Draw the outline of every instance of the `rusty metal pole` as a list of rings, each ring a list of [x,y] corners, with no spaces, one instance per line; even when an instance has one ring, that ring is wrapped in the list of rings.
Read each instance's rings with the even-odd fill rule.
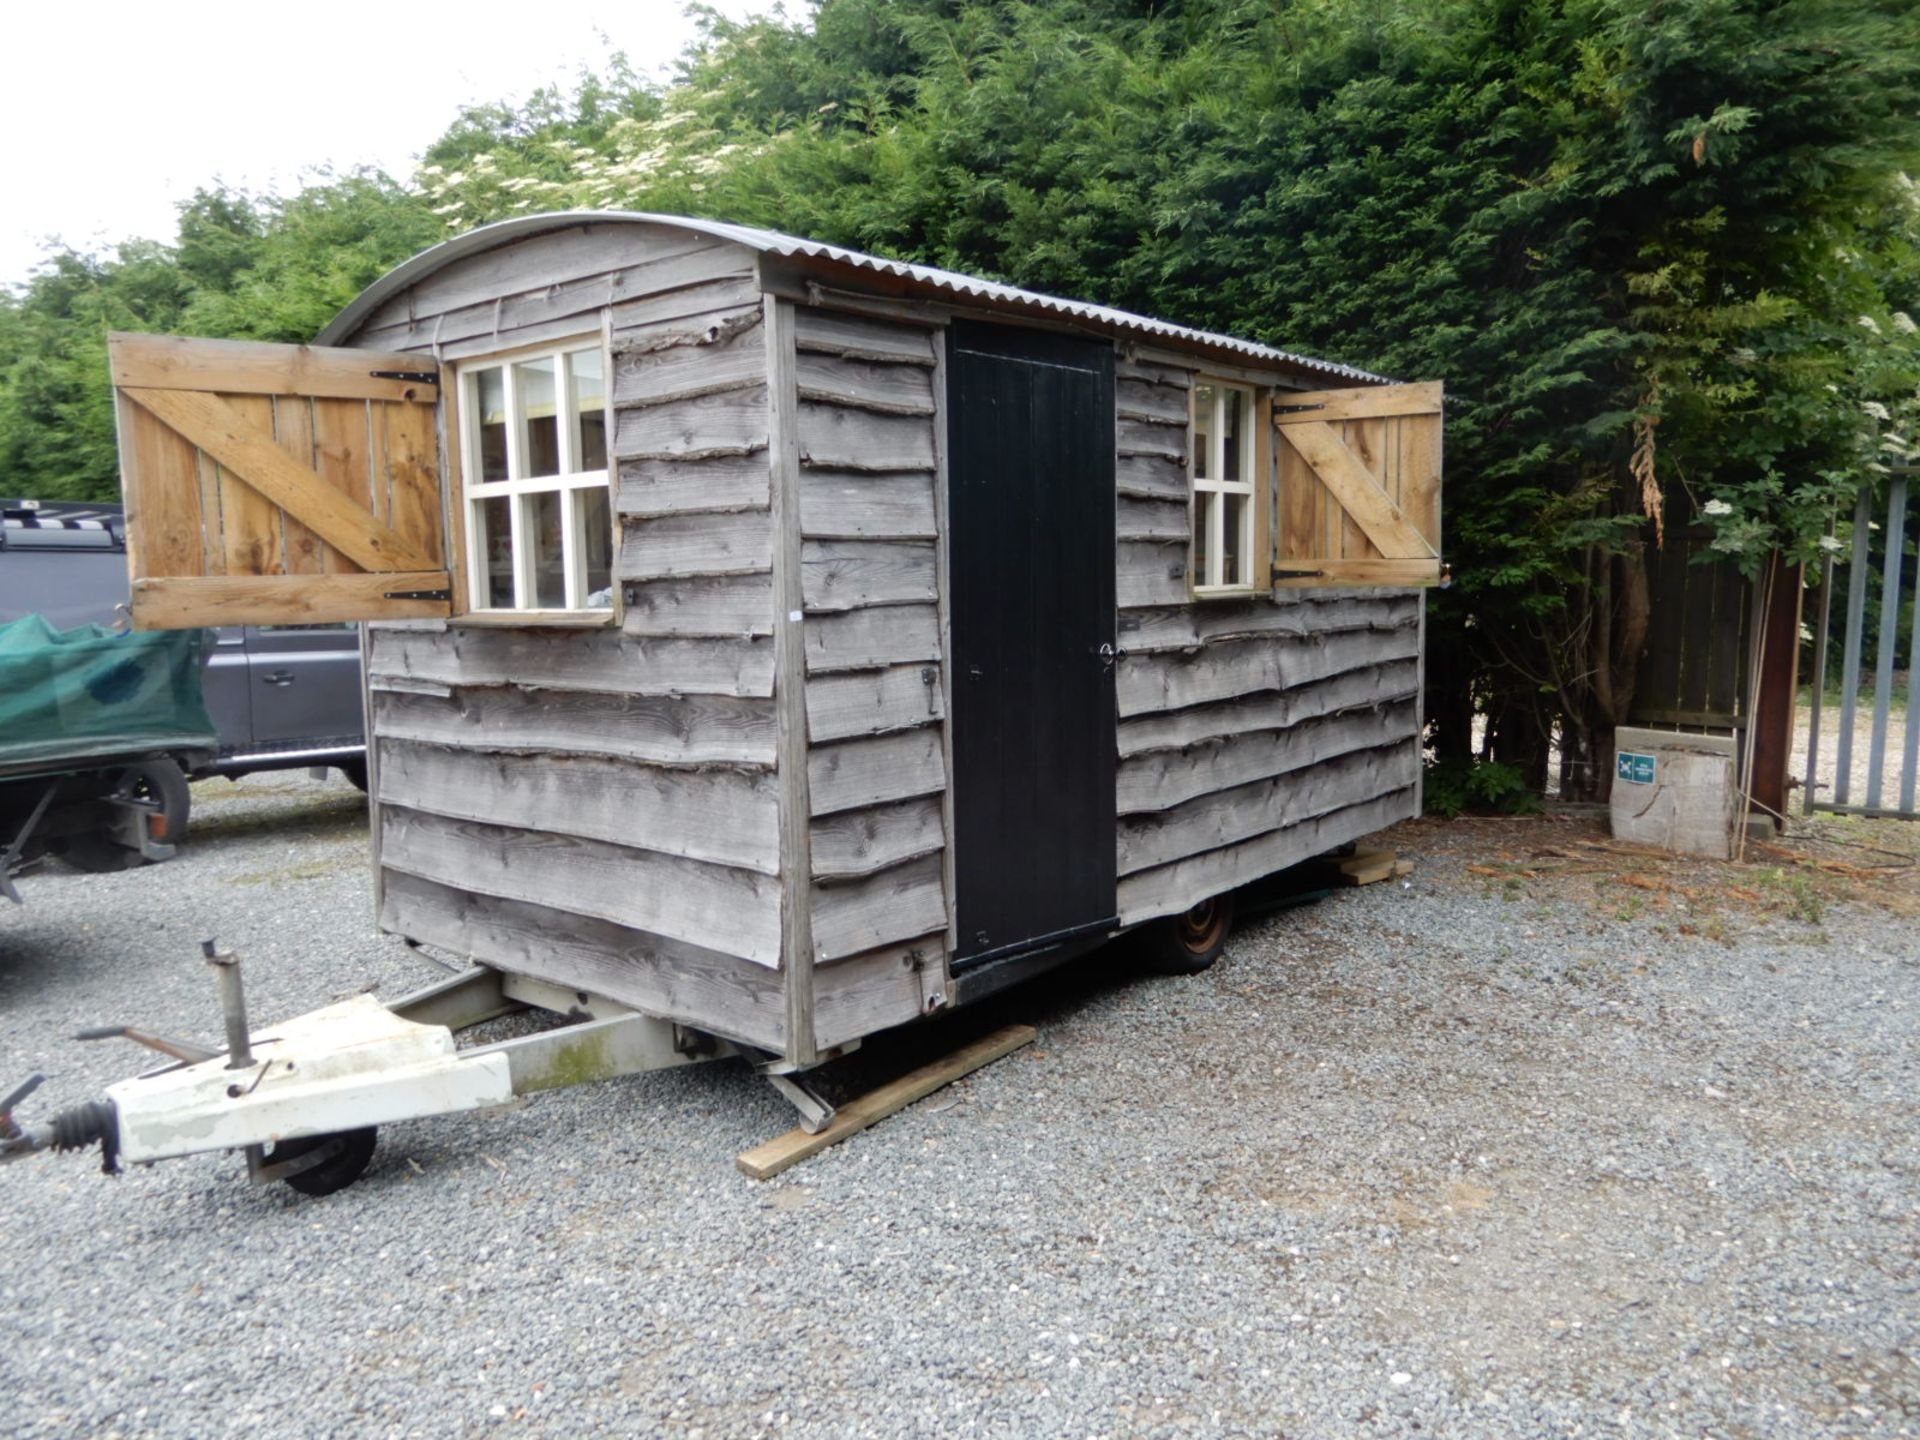
[[[248,1068],[255,1063],[250,1050],[250,1032],[238,958],[230,952],[220,952],[215,939],[207,939],[202,946],[203,954],[215,972],[226,1029],[229,1059],[226,1069]]]

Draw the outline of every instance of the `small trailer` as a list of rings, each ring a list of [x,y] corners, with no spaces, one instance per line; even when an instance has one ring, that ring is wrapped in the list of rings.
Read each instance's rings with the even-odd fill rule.
[[[398,1016],[314,1016],[269,1031],[299,1062],[230,1084],[247,1031],[159,1078],[115,1088],[116,1148],[128,1160],[241,1145],[267,1171],[267,1145],[341,1133],[342,1115],[394,1118],[495,1103],[515,1087],[509,1060],[459,1059],[449,1031],[508,1002],[543,1004],[647,1037],[621,1060],[557,1062],[542,1075],[581,1078],[706,1054],[743,1053],[777,1079],[815,1126],[829,1113],[800,1076],[874,1033],[973,1001],[1141,926],[1172,968],[1201,969],[1224,943],[1236,889],[1420,811],[1423,588],[1440,583],[1441,393],[1234,338],[742,226],[646,214],[567,212],[507,221],[454,239],[400,266],[355,300],[309,348],[120,334],[112,339],[137,627],[363,620],[378,925],[473,960],[467,1000],[400,1004]],[[331,1062],[328,1106],[269,1103]],[[392,1057],[356,1071],[338,1043],[359,1036]]]

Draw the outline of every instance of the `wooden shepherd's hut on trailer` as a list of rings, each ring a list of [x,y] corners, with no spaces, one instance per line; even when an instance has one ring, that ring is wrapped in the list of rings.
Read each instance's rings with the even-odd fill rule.
[[[1219,946],[1234,889],[1419,811],[1423,587],[1440,581],[1440,393],[1229,337],[737,225],[641,214],[567,212],[472,231],[404,263],[351,304],[309,348],[124,335],[113,340],[137,626],[364,621],[378,922],[385,930],[718,1037],[802,1069],[867,1035],[973,999],[1148,921],[1171,961],[1198,969]]]

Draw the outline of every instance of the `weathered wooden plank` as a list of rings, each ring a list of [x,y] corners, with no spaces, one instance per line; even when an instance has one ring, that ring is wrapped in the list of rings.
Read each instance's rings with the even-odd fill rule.
[[[945,930],[947,919],[939,855],[930,854],[858,879],[816,884],[813,894],[813,934],[817,960],[824,962]]]
[[[1293,594],[1247,600],[1215,600],[1178,606],[1127,611],[1119,619],[1120,642],[1132,656],[1158,650],[1189,649],[1217,641],[1264,635],[1307,636],[1359,629],[1393,629],[1417,623],[1418,595],[1399,593],[1387,598],[1343,598],[1340,592],[1321,592],[1292,604]]]
[[[816,1135],[800,1128],[736,1157],[736,1166],[751,1179],[765,1180],[842,1141],[924,1097],[1032,1041],[1037,1035],[1031,1026],[1017,1025],[1000,1030],[840,1108],[833,1122]]]
[[[935,793],[946,785],[941,725],[929,725],[916,730],[814,746],[808,756],[812,815],[817,816]]]
[[[797,358],[797,381],[802,401],[849,406],[887,414],[929,417],[935,412],[929,370],[918,366],[848,359],[844,356],[802,352]]]
[[[802,533],[809,538],[826,539],[846,538],[909,539],[934,537],[938,532],[932,475],[918,472],[858,474],[827,471],[807,471],[802,474],[800,488]]]
[[[682,263],[709,264],[726,256],[743,257],[751,264],[751,253],[706,236],[658,227],[641,227],[624,223],[571,227],[520,240],[458,260],[399,293],[368,318],[362,332],[404,322],[408,318],[442,314],[585,279],[634,270],[644,276]],[[636,294],[667,288],[658,279],[646,279]]]
[[[1280,730],[1327,714],[1395,702],[1416,694],[1418,681],[1416,660],[1403,659],[1342,673],[1327,680],[1282,692],[1267,692],[1190,709],[1149,714],[1122,720],[1117,731],[1121,759],[1157,750],[1178,750],[1217,738],[1265,730]]]
[[[623,627],[628,634],[670,636],[771,635],[774,613],[774,599],[770,573],[724,576],[704,576],[625,583],[623,589],[625,601]]]
[[[870,875],[910,860],[935,854],[945,846],[941,800],[936,796],[846,812],[814,820],[812,827],[812,864],[816,879],[849,879]],[[944,914],[935,929],[945,929]]]
[[[766,372],[765,333],[756,311],[743,311],[741,323],[730,326],[714,322],[695,330],[680,324],[668,334],[641,332],[646,336],[640,347],[627,341],[614,357],[613,401],[616,407],[652,405],[764,384]],[[671,337],[682,343],[667,343]]]
[[[750,306],[757,306],[761,298],[761,288],[757,275],[747,274],[616,304],[608,313],[609,328],[615,345],[621,345],[627,334],[666,322],[691,320],[697,317],[720,316]]]
[[[1156,456],[1184,464],[1188,454],[1188,432],[1184,419],[1177,426],[1132,418],[1123,415],[1116,418],[1116,450],[1118,455],[1135,455]]]
[[[777,610],[775,641],[780,786],[779,803],[780,853],[783,890],[781,913],[782,952],[786,978],[788,1059],[802,1065],[814,1063],[819,1054],[814,1018],[816,948],[812,928],[811,808],[805,721],[805,669],[798,489],[799,474],[798,397],[795,375],[795,306],[769,293],[762,300],[768,334],[767,361],[775,535],[773,583]]]
[[[1191,370],[1171,365],[1130,360],[1121,358],[1116,361],[1116,374],[1118,378],[1172,388],[1183,392],[1190,389],[1192,380]]]
[[[803,400],[799,415],[800,464],[807,469],[867,472],[933,471],[935,462],[931,423],[922,416],[890,415]]]
[[[663,1018],[776,1051],[784,1045],[784,1005],[780,975],[766,967],[715,951],[541,904],[476,894],[396,870],[384,874],[378,922],[384,930],[447,949],[500,969],[603,996]]]
[[[696,695],[649,696],[522,688],[511,684],[461,688],[439,686],[428,692],[388,692],[388,685],[429,686],[431,682],[374,674],[374,735],[502,752],[594,754],[664,765],[719,764],[772,767],[775,755],[775,721],[767,699]],[[374,630],[375,650],[390,642],[391,632]]]
[[[596,841],[450,819],[383,804],[380,810],[382,864],[445,885],[547,906],[564,897],[566,910],[728,953],[773,968],[780,959],[780,885],[776,879],[747,870]]]
[[[518,684],[534,688],[656,695],[702,694],[769,697],[772,692],[772,646],[749,640],[636,637],[606,629],[456,625],[443,632],[395,631],[383,636],[373,655],[374,672],[462,686]]]
[[[805,629],[807,670],[810,675],[849,670],[864,670],[913,662],[930,662],[940,658],[940,639],[937,609],[930,603],[879,607],[809,617]]]
[[[930,542],[809,541],[802,547],[802,573],[805,607],[810,613],[842,611],[870,606],[917,601],[933,601],[937,598],[936,547]]]
[[[657,458],[697,459],[764,451],[768,442],[767,391],[764,384],[636,408],[616,409],[615,456],[620,459]]]
[[[925,329],[898,325],[810,307],[799,307],[796,311],[797,349],[802,352],[833,354],[860,361],[930,367],[934,364],[932,337]]]
[[[1162,456],[1146,455],[1126,455],[1116,457],[1116,483],[1119,494],[1148,498],[1178,501],[1185,505],[1189,497],[1190,484],[1185,463]]]
[[[815,1026],[819,1044],[823,1049],[872,1035],[915,1019],[925,1011],[929,994],[944,994],[943,966],[944,937],[936,935],[823,964],[816,973]]]
[[[1188,506],[1185,500],[1144,499],[1122,495],[1118,500],[1116,516],[1117,538],[1122,541],[1159,541],[1185,543],[1190,539],[1191,524]]]
[[[1418,643],[1417,629],[1411,626],[1382,631],[1347,631],[1324,637],[1274,638],[1218,642],[1194,653],[1150,654],[1126,659],[1119,667],[1119,712],[1122,717],[1205,704],[1265,690],[1286,690],[1350,670],[1415,656]]]
[[[937,670],[931,664],[911,664],[882,670],[815,676],[807,681],[807,716],[809,736],[816,743],[914,728],[943,717],[943,698]]]
[[[770,471],[765,451],[754,451],[736,455],[719,455],[701,459],[638,458],[619,461],[616,507],[621,515],[641,517],[691,513],[713,513],[749,509],[766,509],[770,502]]]
[[[1185,541],[1179,542],[1122,542],[1117,546],[1116,590],[1117,604],[1120,609],[1155,606],[1186,605],[1190,598],[1188,582],[1189,546]]]
[[[386,619],[445,615],[445,600],[386,600],[389,592],[447,590],[451,582],[447,571],[370,574],[271,576],[156,577],[135,580],[131,586],[132,608],[142,628],[181,628],[235,624],[320,624],[362,620],[376,615]]]
[[[621,528],[621,540],[615,567],[616,579],[632,581],[700,575],[743,575],[769,571],[772,561],[773,528],[768,510],[625,518]]]
[[[1157,916],[1181,913],[1201,901],[1256,880],[1345,843],[1361,838],[1412,815],[1413,790],[1409,788],[1376,797],[1233,845],[1123,877],[1117,890],[1121,922],[1129,926]]]
[[[662,768],[594,756],[487,752],[390,739],[379,741],[380,801],[435,815],[589,839],[775,874],[779,867],[776,784],[771,773],[729,768]]]
[[[1156,750],[1121,761],[1116,782],[1117,810],[1123,815],[1166,810],[1200,796],[1308,767],[1342,754],[1415,739],[1417,732],[1417,708],[1411,696],[1389,706],[1348,711],[1302,722],[1284,730],[1267,730],[1222,737],[1180,750]]]
[[[1421,760],[1412,739],[1392,746],[1346,754],[1311,766],[1197,798],[1167,810],[1123,817],[1118,826],[1118,873],[1123,876],[1236,843],[1383,795],[1413,787]]]
[[[433,361],[367,350],[117,332],[107,337],[112,383],[118,387],[187,390],[211,393],[309,397],[321,396],[367,400],[414,401],[431,407],[435,387],[415,381],[377,378],[377,370],[438,371]]]
[[[1165,425],[1187,426],[1190,419],[1189,394],[1187,388],[1119,373],[1116,377],[1116,412],[1119,416]]]
[[[1329,422],[1440,413],[1442,406],[1442,382],[1419,382],[1393,385],[1381,385],[1276,396],[1276,421],[1283,426],[1305,422]]]

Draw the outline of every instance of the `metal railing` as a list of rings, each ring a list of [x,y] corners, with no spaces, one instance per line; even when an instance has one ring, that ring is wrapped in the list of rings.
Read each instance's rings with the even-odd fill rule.
[[[1911,679],[1920,666],[1920,624],[1915,623],[1915,592],[1905,582],[1910,477],[1920,473],[1920,467],[1901,467],[1891,472],[1884,494],[1884,516],[1875,547],[1875,518],[1882,496],[1864,489],[1856,503],[1851,548],[1845,561],[1846,587],[1840,662],[1840,694],[1832,746],[1831,798],[1821,798],[1826,685],[1834,617],[1836,558],[1831,552],[1823,562],[1802,808],[1805,815],[1819,811],[1916,819],[1916,773],[1920,766],[1920,690]],[[1862,667],[1867,642],[1869,589],[1878,568],[1870,726],[1864,771],[1857,754],[1862,718]],[[1899,641],[1907,631],[1906,694],[1897,738],[1893,733]],[[1898,743],[1898,775],[1890,773],[1889,743]],[[1897,802],[1888,803],[1889,780],[1897,783]]]

